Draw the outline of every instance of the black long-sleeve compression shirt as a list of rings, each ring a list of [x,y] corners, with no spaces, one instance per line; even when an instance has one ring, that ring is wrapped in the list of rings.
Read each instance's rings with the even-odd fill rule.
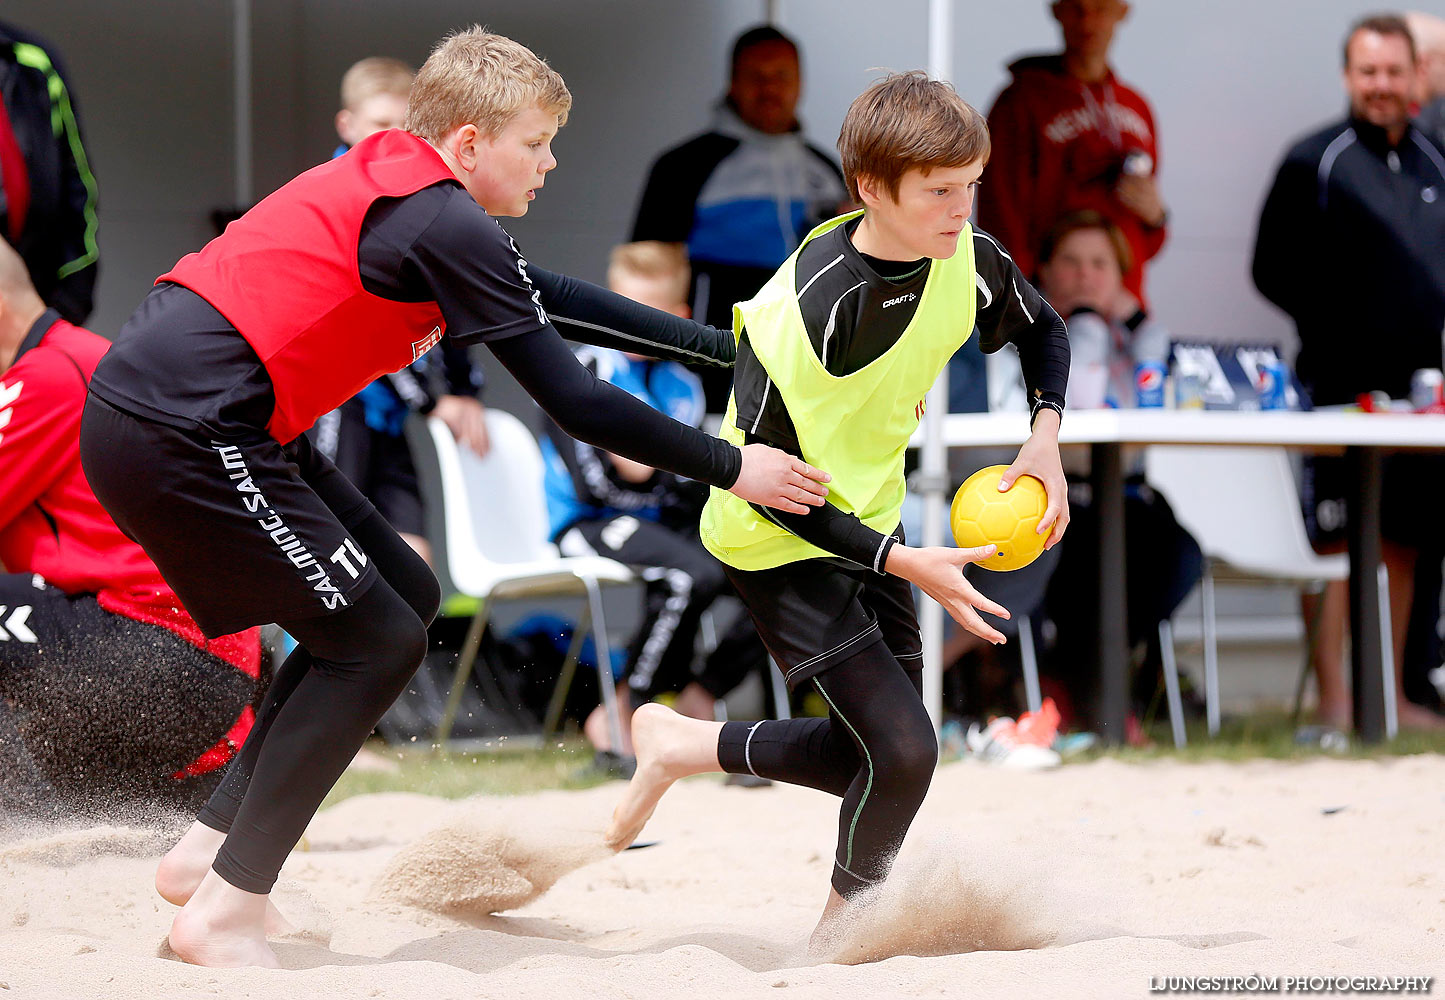
[[[795,278],[804,325],[820,361],[835,376],[853,373],[885,354],[911,322],[931,267],[927,259],[905,262],[879,260],[860,253],[851,243],[848,227],[840,226],[809,244],[799,257]],[[1069,345],[1065,322],[1023,277],[1009,255],[988,234],[975,230],[973,247],[978,284],[976,323],[982,349],[990,354],[1011,342],[1018,349],[1034,417],[1045,406],[1062,414],[1069,367]],[[881,573],[897,534],[885,536],[863,524],[858,517],[827,503],[802,515],[752,506],[761,514],[811,544]],[[780,393],[771,391],[770,377],[753,352],[745,333],[738,349],[735,383],[738,419],[748,443],[764,443],[801,456],[797,434]]]
[[[579,362],[556,330],[550,326],[487,343],[488,348],[567,435],[636,461],[728,490],[741,474],[742,461],[740,449],[658,412],[621,389],[599,379]]]
[[[736,355],[736,341],[731,333],[646,306],[588,282],[533,266],[529,273],[550,319],[562,334],[572,340],[667,360],[727,367],[733,366]]]

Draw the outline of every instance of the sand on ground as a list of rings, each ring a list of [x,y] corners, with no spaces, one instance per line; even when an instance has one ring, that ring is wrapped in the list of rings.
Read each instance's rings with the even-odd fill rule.
[[[1045,773],[1012,773],[968,762],[942,766],[888,887],[833,947],[846,964],[809,957],[806,942],[824,899],[838,818],[836,800],[804,788],[729,788],[712,778],[690,779],[671,790],[642,837],[656,845],[611,856],[590,846],[621,787],[451,802],[419,795],[389,794],[353,798],[319,815],[284,870],[275,899],[301,932],[274,944],[285,970],[207,970],[159,956],[173,910],[149,888],[153,865],[177,827],[153,822],[7,833],[0,843],[0,998],[101,997],[131,1000],[178,997],[517,998],[651,998],[1146,997],[1172,977],[1261,977],[1287,978],[1445,975],[1445,755],[1389,759],[1125,764],[1107,759]]]

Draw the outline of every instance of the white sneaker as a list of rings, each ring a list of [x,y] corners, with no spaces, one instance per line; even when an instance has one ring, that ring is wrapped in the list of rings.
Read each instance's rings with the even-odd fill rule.
[[[993,719],[985,729],[980,730],[977,723],[971,724],[966,739],[967,745],[972,754],[985,763],[1007,768],[1033,770],[1057,767],[1061,762],[1061,756],[1054,750],[1019,740],[1015,731],[1016,725],[1013,719],[1006,717]]]

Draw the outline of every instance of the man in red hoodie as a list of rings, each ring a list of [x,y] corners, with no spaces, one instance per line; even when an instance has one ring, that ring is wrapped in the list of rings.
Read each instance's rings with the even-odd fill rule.
[[[979,200],[979,224],[1012,251],[1023,274],[1036,279],[1039,250],[1047,233],[1063,215],[1082,210],[1096,210],[1120,228],[1130,245],[1132,264],[1124,279],[1125,289],[1144,304],[1144,267],[1163,247],[1167,214],[1157,188],[1158,145],[1152,110],[1140,94],[1117,79],[1108,64],[1108,51],[1116,29],[1130,11],[1125,0],[1055,0],[1049,9],[1063,31],[1064,50],[1061,54],[1027,56],[1009,65],[1014,79],[998,96],[988,116],[994,150]]]
[[[89,378],[109,342],[64,320],[41,301],[17,252],[0,240],[0,804],[0,811],[45,810],[80,799],[98,808],[139,799],[190,804],[206,797],[251,727],[259,670],[259,635],[255,628],[208,642],[140,547],[122,534],[95,498],[81,470],[77,436]]]

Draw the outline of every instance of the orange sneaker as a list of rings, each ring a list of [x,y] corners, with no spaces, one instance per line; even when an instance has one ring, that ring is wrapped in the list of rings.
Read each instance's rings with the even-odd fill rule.
[[[994,718],[985,729],[980,730],[977,723],[971,725],[966,738],[969,749],[974,757],[986,763],[1013,769],[1046,769],[1056,767],[1062,762],[1060,756],[1052,749],[1021,741],[1017,734],[1017,725],[1011,718]]]
[[[1061,716],[1052,698],[1044,698],[1038,712],[1026,712],[1022,714],[1015,725],[1015,736],[1021,742],[1047,748],[1052,746],[1058,734]]]

